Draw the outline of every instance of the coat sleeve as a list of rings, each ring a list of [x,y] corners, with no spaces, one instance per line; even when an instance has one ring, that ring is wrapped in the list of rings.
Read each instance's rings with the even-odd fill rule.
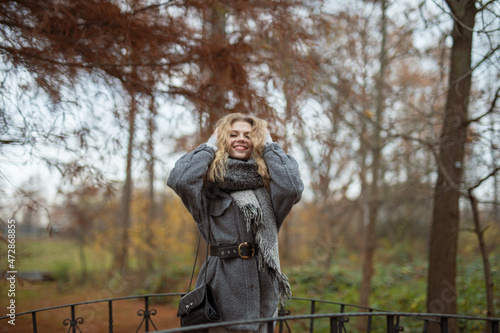
[[[270,143],[264,150],[264,158],[268,167],[271,179],[270,186],[270,191],[271,199],[276,217],[278,230],[291,210],[293,205],[300,201],[304,186],[300,176],[298,164],[293,157],[285,153],[277,143]]]
[[[204,177],[215,156],[215,150],[205,144],[203,144],[191,152],[186,154],[179,159],[172,170],[167,181],[167,185],[173,189],[179,196],[185,206],[191,214],[196,222],[199,223],[206,220],[207,210],[207,202],[206,198],[203,194]]]

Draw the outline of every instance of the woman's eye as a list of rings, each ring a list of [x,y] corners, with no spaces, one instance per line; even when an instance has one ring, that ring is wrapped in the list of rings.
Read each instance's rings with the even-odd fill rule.
[[[236,137],[238,135],[232,134],[230,134],[230,137]]]

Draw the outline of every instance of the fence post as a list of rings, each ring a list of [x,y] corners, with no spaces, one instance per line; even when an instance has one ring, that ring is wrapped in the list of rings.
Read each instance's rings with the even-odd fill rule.
[[[64,326],[70,326],[68,330],[69,333],[70,329],[73,333],[76,333],[77,326],[79,328],[77,329],[81,332],[80,328],[78,326],[79,324],[83,324],[84,320],[82,317],[80,317],[76,318],[75,311],[75,304],[74,304],[72,305],[71,306],[71,319],[65,319],[63,322]]]
[[[77,326],[80,324],[83,324],[84,321],[82,317],[80,317],[76,318],[75,311],[75,304],[72,304],[71,307],[71,319],[64,319],[63,323],[65,327],[66,326],[69,326],[68,332],[71,331],[74,333],[76,333],[76,328],[78,327],[78,329],[81,333],[80,327]]]
[[[441,333],[448,333],[448,318],[446,317],[441,317]]]
[[[370,316],[372,315],[368,316],[367,327],[367,333],[370,333],[371,332],[372,316]],[[374,311],[370,308],[369,311],[371,313]]]
[[[37,333],[37,327],[36,316],[36,312],[33,312],[32,314],[32,318],[33,332],[36,333]]]
[[[72,322],[72,326],[73,330],[72,328],[73,333],[76,333],[76,327],[75,310],[75,306],[73,306],[75,305],[71,306],[71,312]]]
[[[338,321],[337,317],[330,317],[330,332],[333,333],[338,333]]]
[[[394,316],[392,315],[387,315],[386,319],[387,327],[387,333],[395,333],[394,326]]]
[[[145,320],[145,332],[149,332],[149,299],[146,295],[145,300],[145,310],[144,314]]]
[[[491,325],[492,331],[492,333],[499,333],[499,321],[492,321]]]
[[[314,329],[314,320],[315,319],[311,318],[310,323],[310,333],[313,333]],[[315,301],[313,301],[315,300],[311,301],[311,314],[315,314]]]
[[[108,303],[108,307],[109,319],[108,323],[109,325],[109,333],[113,333],[113,316],[112,303],[111,299]]]

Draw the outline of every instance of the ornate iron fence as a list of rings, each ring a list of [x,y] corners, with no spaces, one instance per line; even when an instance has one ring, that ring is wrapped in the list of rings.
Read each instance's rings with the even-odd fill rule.
[[[264,318],[252,320],[244,320],[205,325],[201,325],[181,328],[178,327],[159,331],[154,322],[153,317],[158,314],[157,310],[151,307],[150,299],[158,297],[181,297],[184,293],[165,293],[112,298],[57,306],[17,313],[15,317],[31,315],[32,333],[38,333],[37,324],[37,313],[62,309],[69,309],[69,318],[62,320],[61,328],[67,327],[67,333],[83,333],[85,321],[77,312],[79,307],[90,304],[107,303],[108,313],[108,333],[114,333],[113,306],[116,302],[133,299],[144,299],[144,308],[137,310],[138,322],[136,333],[141,331],[148,332],[154,331],[163,333],[186,332],[196,330],[201,330],[212,327],[220,327],[237,324],[252,323],[268,323],[269,327],[276,326],[275,331],[283,332],[290,329],[288,322],[304,322],[309,332],[314,332],[316,323],[321,320],[323,324],[321,332],[347,333],[348,325],[351,318],[367,317],[367,333],[372,332],[372,318],[384,318],[385,332],[390,333],[403,332],[404,328],[401,322],[403,318],[420,322],[421,332],[426,333],[430,321],[439,324],[442,333],[448,333],[448,321],[455,320],[490,323],[491,333],[499,333],[500,318],[491,318],[438,314],[396,312],[370,308],[344,303],[308,298],[292,298],[293,301],[310,303],[310,313],[293,315],[289,309],[280,309],[278,318]],[[339,312],[317,313],[319,304],[339,307]],[[0,323],[4,323],[11,318],[8,316],[0,317]],[[362,311],[356,312],[345,312],[346,308],[354,308]]]

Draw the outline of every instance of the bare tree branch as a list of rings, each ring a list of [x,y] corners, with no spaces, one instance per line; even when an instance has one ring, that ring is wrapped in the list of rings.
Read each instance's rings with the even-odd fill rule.
[[[490,114],[495,110],[496,104],[497,101],[500,94],[500,87],[496,90],[495,97],[494,97],[491,103],[491,105],[487,112],[475,118],[469,120],[469,123],[477,122],[489,114]]]
[[[480,180],[473,186],[468,189],[469,193],[470,192],[475,189],[479,187],[483,182],[487,180],[491,177],[495,175],[499,170],[500,172],[500,166],[498,166],[493,170],[488,174],[488,175],[484,177]]]
[[[489,6],[492,4],[499,2],[497,1],[499,0],[490,0],[488,1],[476,10],[479,12],[483,11],[484,10]]]

